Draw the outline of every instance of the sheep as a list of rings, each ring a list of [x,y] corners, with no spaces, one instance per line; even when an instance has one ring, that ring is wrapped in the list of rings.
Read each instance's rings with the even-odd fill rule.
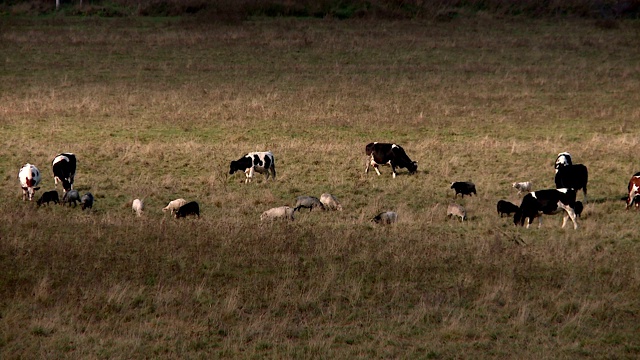
[[[279,207],[272,208],[263,212],[260,217],[260,221],[270,220],[283,219],[287,219],[293,221],[295,212],[299,208],[292,208],[288,206],[281,206]]]
[[[327,193],[323,193],[320,198],[320,202],[324,205],[325,209],[342,211],[343,209],[342,205],[340,203],[337,199],[336,197],[331,194]]]
[[[140,199],[134,199],[132,203],[132,211],[136,213],[138,217],[142,216],[142,215],[144,208],[144,202]]]
[[[41,197],[37,200],[37,205],[39,206],[45,203],[48,204],[52,201],[56,204],[60,203],[59,202],[59,195],[57,191],[53,190],[52,191],[48,191],[43,193]]]
[[[93,205],[94,199],[93,195],[89,192],[88,192],[83,195],[82,196],[80,200],[81,200],[81,206],[82,210],[89,209],[91,209]]]
[[[321,201],[318,198],[310,196],[300,196],[296,198],[296,202],[295,206],[296,210],[300,210],[300,208],[308,208],[310,212],[311,210],[316,209],[325,210],[325,208]]]
[[[174,215],[176,219],[185,217],[189,215],[196,215],[200,218],[200,210],[199,205],[197,202],[193,201],[183,205],[179,208],[177,210]]]
[[[460,193],[463,198],[465,194],[466,195],[476,194],[477,195],[476,191],[475,184],[471,182],[455,182],[451,183],[451,189],[455,189],[455,193],[454,198]]]
[[[451,218],[452,215],[460,217],[460,218],[463,223],[466,217],[466,210],[460,205],[455,203],[451,203],[448,205],[447,212],[447,217]]]
[[[399,215],[395,212],[391,211],[388,211],[380,213],[370,220],[371,221],[378,224],[391,224],[397,222],[398,216]]]
[[[532,183],[529,181],[525,181],[527,182],[514,182],[512,185],[512,187],[518,190],[518,195],[519,195],[523,192],[531,192],[532,190]]]
[[[179,208],[187,203],[188,202],[184,199],[181,198],[170,201],[167,206],[162,209],[163,212],[169,211],[172,216]]]
[[[497,204],[497,211],[501,218],[505,214],[509,216],[509,215],[518,211],[519,207],[516,205],[508,201],[504,200],[499,200]]]
[[[62,202],[65,203],[69,204],[69,206],[70,206],[72,202],[75,208],[77,206],[77,202],[80,202],[80,196],[78,191],[76,190],[69,190],[64,194]]]

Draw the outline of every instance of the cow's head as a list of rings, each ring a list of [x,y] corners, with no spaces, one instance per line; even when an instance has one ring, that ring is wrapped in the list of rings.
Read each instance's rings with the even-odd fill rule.
[[[238,165],[239,162],[234,160],[232,160],[230,164],[230,169],[229,174],[233,174],[237,171],[239,171],[241,170]]]
[[[555,166],[556,172],[561,167],[565,166],[572,165],[572,160],[571,155],[567,152],[562,152],[558,154],[558,155],[555,162]]]
[[[418,165],[416,161],[413,161],[407,165],[407,170],[408,170],[410,174],[414,174],[417,170]]]

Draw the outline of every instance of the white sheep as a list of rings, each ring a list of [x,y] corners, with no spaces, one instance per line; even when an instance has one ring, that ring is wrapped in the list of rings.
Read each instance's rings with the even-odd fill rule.
[[[260,217],[261,221],[269,220],[282,219],[288,219],[292,221],[294,220],[294,215],[295,209],[288,206],[281,206],[279,207],[275,207],[263,212]]]
[[[144,202],[140,199],[134,199],[132,203],[132,211],[135,212],[136,212],[137,216],[142,216],[142,215],[144,208]]]
[[[382,224],[391,224],[397,222],[398,216],[399,215],[395,212],[391,211],[386,211],[388,212],[383,212],[375,216],[371,221],[375,223]]]
[[[340,203],[337,199],[336,197],[331,194],[327,193],[323,193],[320,198],[320,202],[325,206],[325,209],[328,209],[342,211],[343,209],[342,205]]]
[[[451,215],[460,217],[460,218],[463,223],[466,217],[466,210],[461,205],[454,203],[450,203],[448,206],[447,211],[447,215],[450,219]]]
[[[532,183],[528,181],[524,182],[514,182],[512,185],[512,187],[518,190],[518,195],[519,195],[523,192],[527,192],[527,193],[532,191]]]
[[[179,208],[187,203],[185,199],[180,198],[170,201],[167,206],[162,209],[163,212],[170,211],[170,214],[174,214]]]

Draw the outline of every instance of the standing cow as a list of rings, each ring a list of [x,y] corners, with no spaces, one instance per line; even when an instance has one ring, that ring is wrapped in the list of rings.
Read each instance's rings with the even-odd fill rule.
[[[229,174],[233,174],[237,171],[244,171],[246,176],[245,183],[251,182],[255,171],[256,172],[266,175],[266,180],[268,180],[270,173],[274,181],[276,177],[275,162],[274,155],[269,151],[265,152],[252,152],[245,155],[237,160],[231,161]]]
[[[388,143],[382,143],[374,142],[366,145],[365,150],[366,155],[369,157],[365,171],[367,174],[370,166],[373,166],[377,174],[380,175],[380,172],[378,168],[379,165],[390,165],[393,173],[393,178],[397,176],[396,167],[405,168],[412,174],[417,171],[417,162],[410,159],[402,147],[396,144]]]
[[[38,186],[41,180],[40,172],[36,166],[28,163],[20,169],[18,176],[23,193],[23,202],[28,198],[29,201],[32,201],[36,190],[40,190]]]
[[[628,197],[626,201],[626,209],[628,210],[631,206],[635,204],[636,210],[638,209],[638,203],[635,198],[640,195],[640,172],[638,172],[633,175],[629,181],[628,186]]]
[[[514,218],[514,225],[524,225],[526,219],[528,219],[526,227],[527,229],[536,217],[539,219],[539,227],[541,227],[543,214],[547,215],[551,215],[564,211],[566,212],[563,218],[562,228],[564,228],[569,217],[573,223],[575,230],[578,226],[576,220],[576,191],[572,189],[565,189],[548,189],[531,192],[525,195],[519,208],[515,213]]]
[[[54,177],[55,187],[57,188],[58,181],[62,182],[63,189],[65,193],[73,188],[74,179],[76,171],[76,158],[75,154],[71,153],[61,153],[54,158],[52,162],[52,168]]]

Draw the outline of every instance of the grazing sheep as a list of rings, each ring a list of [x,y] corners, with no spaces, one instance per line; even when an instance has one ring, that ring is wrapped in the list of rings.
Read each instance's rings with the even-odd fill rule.
[[[189,215],[192,215],[200,217],[200,210],[199,205],[197,202],[193,201],[188,203],[187,203],[179,208],[175,213],[175,218],[181,218],[185,217]]]
[[[260,217],[260,221],[270,220],[283,219],[287,219],[293,221],[295,211],[299,208],[292,208],[288,206],[281,206],[279,207],[275,207],[263,212]]]
[[[519,195],[523,192],[531,192],[532,190],[532,183],[528,181],[524,182],[514,182],[512,185],[512,187],[518,190],[518,195]]]
[[[451,218],[452,215],[460,217],[460,218],[463,223],[466,217],[466,210],[461,205],[453,203],[448,204],[447,213],[447,217]]]
[[[134,199],[132,203],[132,211],[136,213],[138,217],[142,216],[142,214],[144,210],[144,202],[140,199]]]
[[[461,194],[463,198],[465,194],[471,196],[472,193],[477,195],[476,191],[475,184],[471,182],[453,182],[451,185],[451,189],[455,189],[455,193],[454,198],[459,194]]]
[[[75,208],[77,206],[77,202],[80,202],[80,196],[78,191],[76,190],[68,190],[63,196],[63,203],[67,203],[70,206],[72,202]]]
[[[93,195],[89,192],[88,192],[81,196],[81,206],[82,210],[89,209],[91,209],[93,205],[94,199]]]
[[[59,202],[59,195],[56,190],[51,190],[53,191],[44,192],[41,197],[37,200],[37,205],[39,206],[45,203],[47,204],[52,201],[56,204],[60,203]]]
[[[167,206],[162,209],[163,212],[169,211],[172,216],[179,208],[187,203],[185,199],[180,198],[169,202]]]
[[[372,217],[371,221],[378,224],[391,224],[397,222],[398,216],[399,215],[395,212],[391,211],[386,211],[388,212],[383,212],[377,215],[373,218]]]
[[[343,209],[342,205],[340,203],[337,199],[336,197],[331,194],[327,193],[323,193],[320,198],[320,202],[324,205],[325,209],[342,211]]]
[[[497,211],[501,218],[505,214],[508,216],[513,213],[517,212],[519,210],[518,206],[508,201],[504,200],[499,200],[497,204]]]
[[[296,210],[300,210],[300,208],[308,208],[310,212],[311,210],[316,209],[325,210],[325,208],[321,201],[318,198],[310,196],[300,196],[296,198],[296,202],[295,206]]]

